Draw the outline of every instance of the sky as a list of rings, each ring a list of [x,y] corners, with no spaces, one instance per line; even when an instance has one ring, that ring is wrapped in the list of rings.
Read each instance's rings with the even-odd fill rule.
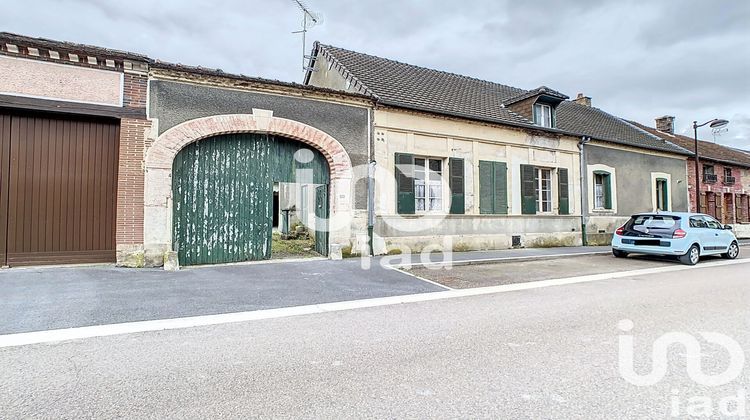
[[[323,23],[309,30],[305,50],[308,54],[314,40],[348,49],[527,89],[545,85],[575,98],[578,92],[591,97],[593,105],[615,115],[654,126],[654,118],[664,115],[676,116],[676,132],[692,136],[692,120],[730,119],[729,130],[714,137],[708,126],[699,130],[699,138],[750,150],[750,1],[744,0],[567,0],[514,0],[454,1],[380,0],[376,1],[304,0],[310,9],[323,15]],[[4,0],[0,30],[26,35],[88,44],[145,54],[154,59],[220,69],[229,72],[286,81],[302,82],[302,41],[299,33],[303,15],[292,0],[129,0],[125,1],[67,0]]]

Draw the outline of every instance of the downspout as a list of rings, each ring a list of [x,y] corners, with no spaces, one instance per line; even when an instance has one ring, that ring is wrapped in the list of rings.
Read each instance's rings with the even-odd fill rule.
[[[581,221],[582,243],[583,247],[588,245],[587,234],[588,208],[587,187],[587,174],[586,167],[587,169],[585,146],[591,139],[590,137],[582,136],[578,144],[580,168],[581,204]]]
[[[376,163],[374,155],[375,142],[374,144],[375,132],[374,111],[377,105],[377,99],[373,99],[373,107],[368,110],[368,132],[369,136],[368,143],[368,169],[367,192],[368,201],[367,208],[368,212],[367,219],[367,225],[369,252],[369,256],[374,256],[374,234],[375,212],[375,187],[374,182]]]

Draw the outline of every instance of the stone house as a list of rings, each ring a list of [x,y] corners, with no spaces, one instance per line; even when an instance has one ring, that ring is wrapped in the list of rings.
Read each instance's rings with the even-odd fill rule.
[[[378,169],[375,232],[381,239],[380,253],[403,245],[415,250],[450,236],[456,249],[504,248],[514,246],[539,246],[588,243],[608,243],[613,232],[633,213],[657,210],[687,210],[686,160],[689,152],[590,105],[592,100],[581,95],[572,102],[563,94],[544,86],[530,91],[402,63],[317,43],[312,51],[313,60],[306,84],[372,95],[376,98],[374,125],[376,134],[373,157]],[[434,184],[437,197],[427,195]],[[402,165],[413,165],[414,169],[399,170]],[[425,181],[435,173],[435,182]]]
[[[408,64],[317,43],[304,84],[372,96],[375,100],[373,124],[375,135],[371,158],[375,165],[374,212],[375,254],[449,247],[456,250],[508,248],[514,246],[580,245],[581,241],[578,135],[558,128],[556,110],[568,97],[547,87],[526,90]]]

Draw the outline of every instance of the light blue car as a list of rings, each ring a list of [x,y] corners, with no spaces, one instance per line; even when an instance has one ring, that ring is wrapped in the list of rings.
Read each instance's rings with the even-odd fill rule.
[[[627,223],[616,230],[612,242],[612,252],[615,257],[623,258],[632,253],[665,256],[676,256],[682,264],[693,265],[698,263],[701,256],[714,255],[720,255],[727,259],[734,259],[738,257],[740,251],[738,242],[730,226],[725,226],[709,215],[696,213],[659,212],[633,215]]]

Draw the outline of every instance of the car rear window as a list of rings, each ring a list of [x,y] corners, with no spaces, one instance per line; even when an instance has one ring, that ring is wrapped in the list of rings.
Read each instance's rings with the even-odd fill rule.
[[[630,233],[630,236],[641,236],[658,237],[671,238],[675,230],[680,227],[680,217],[676,216],[660,215],[638,215],[632,217],[626,225],[626,233]]]

